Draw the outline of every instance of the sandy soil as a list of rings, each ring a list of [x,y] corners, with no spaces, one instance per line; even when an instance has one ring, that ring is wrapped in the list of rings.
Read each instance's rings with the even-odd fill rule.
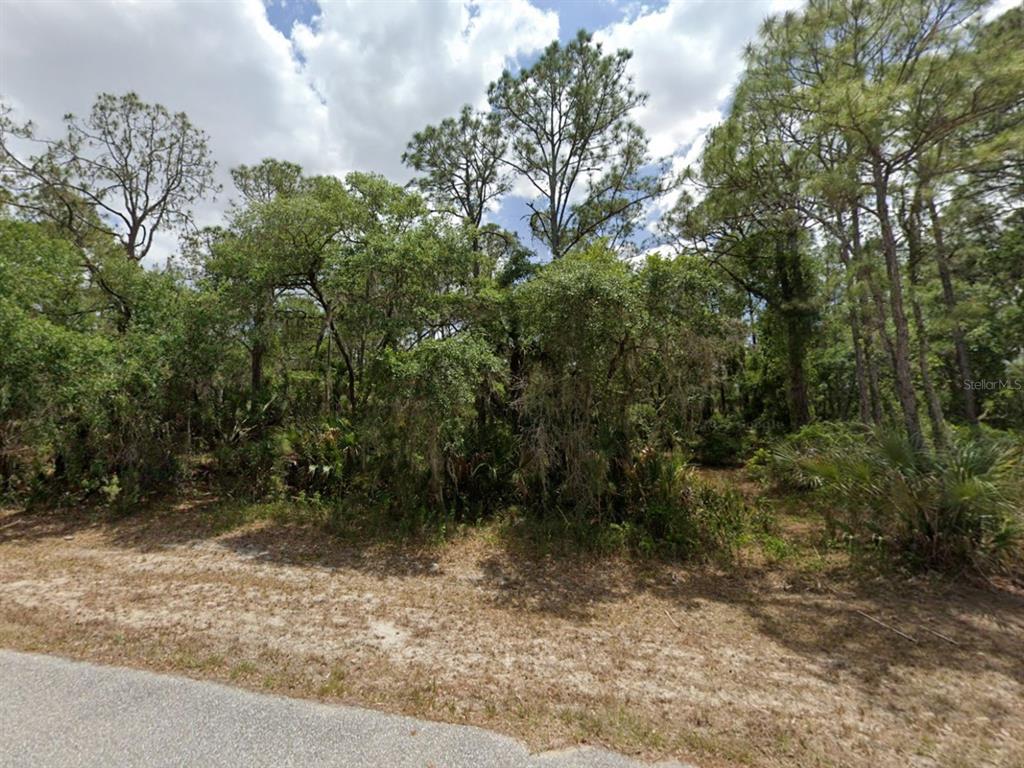
[[[435,548],[358,547],[329,539],[313,528],[258,522],[224,532],[201,500],[168,506],[119,521],[13,511],[0,512],[0,645],[230,681],[239,685],[493,728],[525,739],[540,751],[588,741],[652,759],[675,757],[703,766],[1021,766],[1024,759],[1024,597],[1007,591],[906,582],[895,588],[742,563],[727,572],[678,566],[526,556],[480,530]]]

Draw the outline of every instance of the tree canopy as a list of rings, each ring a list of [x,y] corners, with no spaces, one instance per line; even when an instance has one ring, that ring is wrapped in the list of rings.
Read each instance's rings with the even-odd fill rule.
[[[413,134],[403,158],[416,177],[404,187],[368,170],[321,176],[285,159],[264,158],[231,169],[230,204],[216,227],[195,228],[194,207],[217,192],[208,137],[185,116],[134,95],[101,94],[87,117],[65,117],[66,135],[47,139],[5,109],[0,117],[0,480],[3,492],[139,498],[171,485],[198,466],[237,492],[333,501],[348,508],[387,510],[396,519],[476,519],[510,507],[540,518],[610,526],[689,552],[708,519],[694,512],[720,502],[685,490],[685,463],[739,464],[791,434],[810,435],[826,421],[885,431],[905,442],[919,472],[951,467],[961,436],[1018,435],[1024,424],[1024,204],[1024,12],[1019,7],[987,21],[981,0],[810,0],[805,9],[769,18],[748,48],[727,116],[709,132],[697,163],[676,177],[651,153],[636,114],[647,97],[634,86],[628,51],[607,51],[585,31],[490,85],[486,112],[469,107]],[[518,195],[533,241],[496,225],[493,211]],[[180,233],[180,247],[166,265],[152,267],[156,235]]]

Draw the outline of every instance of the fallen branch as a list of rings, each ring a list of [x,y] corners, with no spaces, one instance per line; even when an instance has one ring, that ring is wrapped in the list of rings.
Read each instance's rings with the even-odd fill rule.
[[[673,624],[677,629],[681,629],[681,627],[671,614],[667,609],[663,609],[666,615]]]
[[[960,646],[961,644],[955,640],[943,634],[931,629],[927,627],[921,627],[925,631],[938,637],[956,646]]]
[[[911,642],[916,643],[916,639],[894,627],[882,621],[859,610],[854,611],[865,618],[893,632]]]

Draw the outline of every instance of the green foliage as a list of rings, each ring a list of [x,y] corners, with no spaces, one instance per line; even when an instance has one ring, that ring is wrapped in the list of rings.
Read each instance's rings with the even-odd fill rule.
[[[860,551],[897,559],[912,567],[958,572],[967,569],[982,573],[998,572],[1019,566],[1024,523],[1024,453],[1020,439],[1003,433],[956,433],[948,448],[934,455],[919,453],[902,436],[886,431],[871,434],[843,433],[809,435],[790,450],[799,451],[799,476],[819,486],[828,521]]]
[[[151,251],[155,235],[165,228],[184,228],[191,224],[191,205],[217,190],[207,136],[190,122],[185,113],[172,113],[162,105],[145,103],[132,91],[121,96],[99,93],[87,117],[65,114],[66,135],[58,140],[35,138],[31,124],[15,127],[5,111],[0,111],[0,180],[13,191],[9,202],[33,218],[51,221],[65,229],[75,242],[112,241],[130,261],[139,262]],[[39,155],[25,160],[18,156],[7,135],[32,140],[46,149]]]
[[[509,191],[510,185],[503,161],[508,142],[503,133],[500,118],[496,113],[478,114],[466,104],[457,118],[447,118],[437,126],[429,126],[415,134],[403,158],[405,162],[423,175],[417,181],[418,188],[443,210],[452,212],[474,229],[481,226],[484,213],[489,203]]]
[[[723,491],[701,480],[682,454],[647,450],[637,456],[626,471],[623,486],[625,504],[623,513],[614,519],[591,517],[538,516],[529,512],[514,516],[506,533],[515,541],[543,551],[566,552],[582,551],[729,563],[745,542],[764,531],[765,516],[749,507],[736,491]]]
[[[646,449],[633,461],[627,473],[627,517],[621,525],[633,530],[637,546],[643,551],[654,551],[685,558],[732,557],[744,536],[754,525],[754,516],[737,492],[719,490],[700,480],[693,469],[680,454],[662,454]]]
[[[518,304],[534,364],[530,371],[519,404],[524,426],[523,459],[519,477],[524,495],[538,505],[550,504],[576,510],[576,514],[600,513],[608,504],[608,487],[630,450],[625,407],[631,398],[629,370],[635,345],[633,330],[639,300],[628,268],[603,246],[599,245],[551,264],[517,291]]]
[[[534,64],[514,74],[507,70],[488,90],[491,107],[510,139],[505,163],[538,193],[537,201],[529,201],[531,231],[547,246],[555,260],[601,236],[621,243],[638,227],[646,203],[666,189],[662,181],[665,169],[651,173],[646,137],[630,113],[646,102],[646,95],[636,91],[626,66],[632,55],[624,49],[608,55],[583,29],[565,46],[553,41]]]
[[[292,496],[315,498],[328,498],[338,496],[345,492],[346,486],[360,459],[358,437],[347,420],[339,419],[335,421],[301,428],[297,427],[283,428],[269,439],[275,450],[273,470],[279,473],[281,486]]]
[[[469,333],[444,339],[426,341],[407,352],[394,352],[388,360],[387,409],[381,421],[380,442],[373,458],[378,486],[386,490],[393,504],[403,507],[425,507],[451,511],[465,511],[473,501],[464,495],[476,475],[494,471],[487,454],[473,449],[472,438],[479,420],[478,406],[483,386],[484,395],[503,386],[500,362],[483,340]]]
[[[1022,172],[1022,10],[986,23],[975,0],[851,3],[811,0],[802,11],[768,20],[752,45],[728,115],[708,136],[697,168],[668,183],[665,165],[653,161],[635,115],[646,99],[629,76],[629,51],[607,52],[585,31],[490,85],[488,114],[469,109],[415,134],[403,159],[419,173],[414,186],[401,187],[374,173],[311,177],[295,163],[269,158],[231,170],[237,192],[219,226],[192,231],[192,205],[214,188],[207,137],[182,115],[128,96],[102,95],[86,118],[68,117],[65,138],[39,141],[41,155],[23,159],[17,151],[34,133],[0,111],[0,493],[86,496],[125,508],[191,474],[219,482],[227,496],[296,506],[337,532],[422,530],[436,533],[508,511],[523,526],[593,545],[685,557],[726,556],[751,534],[780,559],[786,547],[737,496],[705,486],[686,464],[736,465],[757,445],[782,437],[750,460],[755,472],[781,488],[817,491],[852,544],[922,566],[989,571],[1007,566],[1019,545],[1020,451],[984,427],[1022,428]],[[528,225],[550,260],[485,218],[514,182],[534,187]],[[687,191],[659,228],[674,252],[642,252],[649,203],[683,180]],[[141,266],[157,230],[186,228],[181,258],[161,270]],[[886,436],[899,423],[907,443]]]
[[[823,422],[809,425],[796,432],[779,439],[771,447],[759,449],[747,464],[757,477],[782,490],[808,490],[821,487],[822,477],[807,468],[807,462],[822,456],[840,455],[862,444],[871,431],[866,426],[854,423],[836,423]]]
[[[724,416],[716,412],[710,419],[702,421],[697,429],[693,449],[696,460],[702,464],[710,466],[728,466],[742,463],[746,446],[745,441],[747,430],[745,423],[736,415]]]
[[[727,340],[728,329],[708,315],[717,297],[715,287],[693,263],[651,259],[638,271],[631,270],[601,243],[548,265],[517,291],[532,361],[518,405],[523,437],[521,462],[516,475],[520,497],[543,515],[557,509],[561,515],[638,532],[682,555],[706,535],[713,538],[727,528],[714,499],[698,490],[678,451],[694,414],[688,402],[706,392],[706,375],[694,380],[693,373],[711,366],[718,356],[708,345],[716,329]],[[722,418],[697,441],[711,452],[721,445],[717,460],[736,460],[744,430],[742,424]],[[703,327],[710,334],[702,339],[697,329]]]

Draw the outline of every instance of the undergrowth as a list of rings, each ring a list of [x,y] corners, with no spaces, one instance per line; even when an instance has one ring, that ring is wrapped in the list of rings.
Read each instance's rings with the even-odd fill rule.
[[[947,447],[930,451],[916,450],[897,434],[846,425],[816,425],[788,438],[758,458],[754,471],[778,487],[811,493],[833,536],[847,545],[854,554],[919,570],[980,573],[1020,573],[1024,535],[1024,452],[1020,438],[1007,433],[971,431],[954,432]]]

